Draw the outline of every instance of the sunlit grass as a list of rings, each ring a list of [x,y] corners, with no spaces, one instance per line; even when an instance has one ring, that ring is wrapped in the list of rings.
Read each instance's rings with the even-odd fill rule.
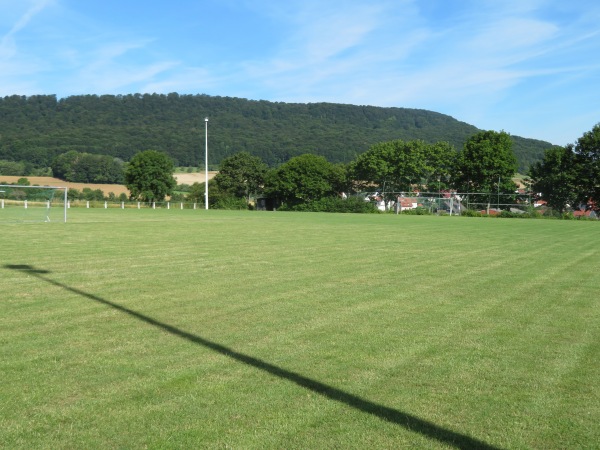
[[[1,234],[0,301],[1,374],[0,447],[9,448],[167,447],[172,448],[381,448],[413,447],[590,448],[600,443],[600,370],[600,313],[596,279],[600,264],[598,223],[584,222],[378,215],[355,215],[175,210],[70,210],[68,223],[5,225]]]

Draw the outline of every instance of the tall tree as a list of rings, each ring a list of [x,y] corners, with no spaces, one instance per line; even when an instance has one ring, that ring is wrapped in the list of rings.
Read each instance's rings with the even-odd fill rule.
[[[575,147],[580,169],[580,179],[582,187],[578,197],[579,202],[586,204],[592,199],[592,206],[596,211],[600,211],[600,122],[593,127],[591,131],[587,132],[580,138],[579,138]]]
[[[426,176],[426,184],[425,189],[431,192],[449,187],[456,162],[457,153],[454,147],[449,142],[441,141],[427,146],[425,154],[423,156],[423,171]]]
[[[73,181],[73,166],[75,162],[79,155],[79,153],[74,150],[73,150],[63,153],[54,158],[51,165],[53,176],[66,181]]]
[[[352,176],[359,184],[376,186],[387,191],[396,190],[408,191],[417,186],[428,189],[437,189],[441,177],[447,182],[456,153],[454,149],[449,143],[441,142],[432,145],[419,140],[407,142],[398,140],[374,144],[368,151],[360,155],[350,164]],[[434,180],[439,180],[435,184]]]
[[[115,184],[119,184],[123,183],[123,164],[121,160],[107,155],[102,155],[69,151],[56,157],[53,161],[51,165],[52,170],[55,177],[71,182]]]
[[[268,170],[267,165],[258,157],[244,151],[224,159],[220,164],[219,173],[215,176],[214,180],[220,190],[236,197],[245,198],[250,202],[250,195],[254,193],[258,193],[264,184],[265,176]]]
[[[503,131],[499,132],[489,130],[477,133],[466,141],[463,150],[458,154],[455,177],[458,190],[465,192],[487,192],[514,193],[516,186],[512,179],[517,169],[517,162],[512,149],[512,142],[509,134]]]
[[[177,182],[173,176],[174,166],[173,162],[166,154],[153,150],[148,150],[136,154],[127,165],[125,172],[125,184],[129,190],[132,198],[138,199],[144,201],[162,201],[166,196],[171,194]]]
[[[388,180],[392,182],[394,167],[396,160],[396,145],[403,141],[395,141],[393,142],[384,142],[373,145],[368,150],[357,157],[354,161],[350,163],[350,169],[351,177],[361,186],[377,186],[380,190]]]
[[[341,166],[332,164],[323,157],[311,154],[305,154],[293,158],[279,167],[268,172],[265,183],[265,193],[271,197],[276,198],[290,205],[308,202],[335,195],[344,189],[346,178],[345,169]]]
[[[580,187],[579,189],[581,167],[578,163],[580,158],[577,157],[573,145],[568,145],[564,147],[554,147],[549,149],[545,152],[543,160],[535,163],[531,167],[529,171],[534,192],[539,193],[549,206],[563,213],[567,207],[573,205],[580,194]]]

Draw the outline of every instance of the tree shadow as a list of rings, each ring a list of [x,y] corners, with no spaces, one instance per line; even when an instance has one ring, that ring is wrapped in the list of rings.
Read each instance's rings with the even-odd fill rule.
[[[220,344],[180,329],[95,295],[66,285],[51,279],[47,275],[52,272],[27,265],[15,265],[5,264],[4,269],[20,271],[34,276],[48,283],[112,308],[180,338],[212,350],[227,357],[265,372],[269,374],[291,382],[326,398],[341,403],[358,410],[445,444],[461,449],[499,450],[499,448],[467,435],[447,429],[408,413],[367,400],[337,388],[269,363],[260,359],[238,352]]]

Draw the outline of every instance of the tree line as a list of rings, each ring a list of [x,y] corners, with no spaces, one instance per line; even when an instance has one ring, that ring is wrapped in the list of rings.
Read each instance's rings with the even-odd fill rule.
[[[177,166],[198,166],[203,163],[204,141],[204,117],[209,116],[209,148],[211,169],[217,169],[224,159],[243,151],[258,157],[270,167],[277,167],[294,157],[308,153],[322,156],[332,163],[349,163],[376,143],[396,140],[411,141],[420,140],[429,144],[444,141],[460,149],[468,138],[481,130],[446,115],[419,109],[374,107],[325,103],[299,104],[249,100],[237,98],[172,94],[84,95],[57,99],[55,95],[11,96],[0,98],[0,175],[48,175],[53,162],[59,156],[72,151],[84,154],[103,155],[127,162],[140,150],[153,149],[169,155]],[[540,160],[551,143],[511,136],[519,171],[524,171],[533,163]]]
[[[210,196],[215,204],[227,200],[230,205],[234,199],[242,200],[241,207],[249,201],[251,193],[275,200],[285,208],[303,210],[347,210],[346,202],[340,199],[340,193],[367,190],[394,192],[404,191],[482,193],[512,196],[515,202],[523,200],[513,179],[518,166],[510,137],[506,132],[482,131],[471,136],[458,153],[449,142],[427,143],[421,140],[409,141],[396,140],[375,144],[348,164],[335,164],[318,155],[308,154],[297,156],[276,168],[270,168],[257,157],[243,151],[224,160],[222,169],[209,185]],[[525,180],[534,197],[545,200],[550,207],[562,214],[568,210],[586,209],[600,212],[600,123],[572,144],[546,149],[542,160],[532,165]],[[191,194],[198,201],[202,200],[203,185],[198,184]],[[364,213],[365,203],[358,202],[353,208]]]
[[[563,147],[556,147],[546,150],[542,160],[532,165],[529,172],[532,188],[541,195],[548,205],[562,213],[570,208],[579,207],[600,211],[600,122],[579,138],[575,144],[569,144]]]
[[[209,199],[214,207],[223,203],[247,206],[251,198],[264,197],[287,209],[306,209],[309,204],[317,203],[329,198],[344,198],[349,193],[364,190],[393,192],[418,190],[439,192],[443,189],[458,189],[462,192],[490,192],[515,193],[516,186],[512,179],[517,169],[517,162],[512,149],[512,142],[507,132],[481,131],[470,138],[459,153],[447,142],[427,143],[421,140],[409,141],[396,140],[376,144],[348,164],[330,162],[323,156],[308,153],[294,157],[276,168],[271,168],[258,157],[246,152],[240,152],[223,160],[219,172],[209,184]],[[175,184],[172,174],[173,163],[166,154],[155,151],[146,151],[136,155],[126,167],[125,182],[133,197],[146,201],[162,200],[173,192]],[[189,188],[188,198],[198,202],[203,202],[205,185],[197,183]]]
[[[330,162],[323,156],[308,153],[294,157],[277,167],[270,167],[259,157],[243,151],[224,158],[218,174],[208,184],[210,207],[246,209],[259,198],[284,209],[299,210],[357,212],[374,212],[362,199],[348,199],[347,193],[370,191],[389,192],[445,192],[502,194],[511,196],[518,202],[517,185],[512,181],[518,164],[507,132],[481,131],[470,137],[459,152],[448,142],[427,143],[421,140],[408,141],[396,140],[376,144],[347,164]],[[527,182],[535,194],[558,212],[582,208],[600,212],[600,122],[571,145],[547,148],[542,159],[531,167]],[[105,173],[118,172],[131,194],[129,198],[123,193],[118,199],[114,194],[106,199],[100,190],[69,190],[69,199],[163,201],[167,196],[174,201],[204,202],[205,183],[195,183],[191,186],[177,185],[173,176],[174,162],[168,154],[154,150],[138,152],[127,164],[100,155],[66,154],[57,159],[57,168],[68,179],[74,165],[104,167]],[[28,184],[28,180],[22,177],[17,184]]]

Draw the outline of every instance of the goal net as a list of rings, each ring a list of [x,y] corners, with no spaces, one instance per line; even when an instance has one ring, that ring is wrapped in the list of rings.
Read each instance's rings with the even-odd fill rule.
[[[5,222],[66,222],[68,205],[67,198],[67,193],[68,189],[65,187],[43,186],[0,185],[0,221]]]

